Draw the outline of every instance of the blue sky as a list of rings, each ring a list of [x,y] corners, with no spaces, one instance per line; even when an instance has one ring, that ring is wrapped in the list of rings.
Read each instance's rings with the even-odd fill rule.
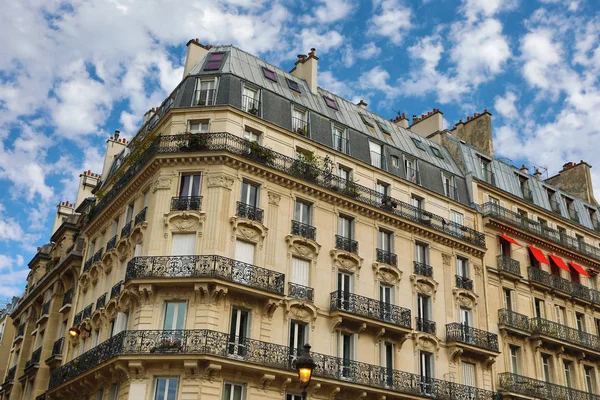
[[[597,0],[381,0],[357,2],[346,0],[292,1],[242,0],[216,1],[193,0],[162,2],[149,0],[75,1],[24,0],[4,3],[0,21],[0,113],[0,299],[21,293],[35,249],[48,241],[56,204],[63,200],[74,202],[79,173],[88,169],[101,173],[105,141],[116,128],[129,139],[146,111],[158,104],[180,82],[187,41],[194,37],[207,44],[233,44],[283,68],[290,70],[297,55],[315,47],[320,58],[319,85],[351,100],[365,99],[371,110],[391,119],[398,111],[417,116],[434,108],[442,109],[447,128],[469,115],[488,109],[493,115],[496,153],[517,163],[547,168],[551,176],[567,161],[585,160],[600,171],[599,139],[600,115],[600,6]],[[592,168],[594,183],[600,185],[600,174]]]

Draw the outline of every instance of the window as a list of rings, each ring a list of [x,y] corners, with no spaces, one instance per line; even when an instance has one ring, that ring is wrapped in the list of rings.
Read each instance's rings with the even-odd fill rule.
[[[421,392],[428,394],[432,394],[433,390],[434,368],[434,355],[431,353],[420,351],[419,358],[419,365],[421,385]]]
[[[493,185],[495,185],[494,176],[491,167],[491,162],[490,160],[483,157],[479,156],[482,177],[484,181]]]
[[[511,243],[509,242],[505,239],[501,237],[498,237],[499,240],[500,252],[501,255],[507,257],[511,257],[512,249]]]
[[[517,175],[519,181],[519,185],[524,199],[528,201],[533,202],[532,192],[530,191],[529,186],[528,178],[523,176],[519,174],[517,174]]]
[[[297,107],[292,107],[292,131],[303,135],[307,135],[307,115],[306,111]]]
[[[381,351],[380,356],[380,363],[381,367],[385,369],[385,381],[387,386],[393,386],[394,368],[393,358],[394,350],[394,345],[389,342],[383,342],[380,347]]]
[[[591,394],[595,393],[595,386],[594,382],[595,378],[594,367],[590,366],[584,366],[584,370],[586,386],[587,391]]]
[[[111,238],[117,235],[118,228],[119,222],[118,218],[113,220],[111,228]]]
[[[185,329],[186,302],[165,302],[165,312],[163,324],[163,330],[180,330]]]
[[[381,315],[381,320],[391,322],[392,320],[392,309],[391,305],[394,305],[394,300],[393,287],[385,284],[380,284],[380,293]]]
[[[434,333],[429,331],[429,326],[428,322],[432,321],[432,315],[431,298],[428,296],[419,293],[417,296],[417,330],[425,332]]]
[[[461,362],[462,366],[462,377],[463,385],[467,386],[471,388],[476,388],[475,369],[475,364],[467,362]],[[470,399],[475,399],[477,395],[472,394]]]
[[[185,173],[180,175],[179,197],[197,197],[200,195],[201,179],[201,174]]]
[[[573,386],[572,364],[572,363],[573,362],[565,360],[564,363],[564,367],[565,381],[566,385],[568,388],[572,388]]]
[[[547,354],[542,354],[541,356],[542,360],[542,364],[543,378],[546,382],[551,383],[553,379],[552,378],[552,360],[551,355]]]
[[[216,83],[216,79],[200,79],[196,81],[196,88],[194,101],[195,101],[194,105],[199,106],[214,105],[216,91],[215,89]]]
[[[600,319],[596,318],[595,317],[596,331],[597,331],[596,334],[600,336]]]
[[[390,192],[390,186],[386,183],[378,181],[377,181],[375,189],[379,196],[383,205],[386,206],[391,207],[392,205],[392,200],[393,199],[389,198]]]
[[[371,165],[376,167],[378,168],[382,168],[382,145],[374,142],[369,142],[370,153],[371,161]]]
[[[302,396],[297,394],[291,394],[287,393],[286,396],[286,400],[302,400]]]
[[[244,132],[244,138],[249,141],[254,142],[260,143],[260,133],[246,128]]]
[[[277,77],[275,72],[266,68],[263,67],[263,73],[266,78],[272,81],[277,82]]]
[[[340,215],[338,218],[338,235],[344,238],[352,239],[354,235],[353,234],[353,218],[348,216]]]
[[[311,225],[312,204],[301,200],[296,200],[295,205],[294,220],[306,225]]]
[[[495,206],[499,206],[499,204],[500,204],[498,199],[491,196],[489,196],[489,202]]]
[[[456,200],[457,199],[457,195],[456,188],[454,184],[454,177],[450,175],[442,174],[442,180],[444,189],[444,193],[446,196]]]
[[[196,234],[192,233],[174,233],[172,236],[171,252],[171,256],[187,256],[195,254],[195,246]]]
[[[535,298],[534,300],[535,316],[538,318],[545,318],[545,305],[544,301],[538,298]]]
[[[437,157],[441,159],[445,159],[444,158],[442,154],[439,149],[433,146],[430,146],[430,148],[433,154]]]
[[[581,313],[576,313],[576,322],[577,328],[580,332],[584,332],[586,331],[585,326],[585,316]]]
[[[247,112],[254,115],[258,115],[259,113],[260,104],[259,97],[259,93],[257,89],[244,85],[242,99],[242,107],[243,111]]]
[[[243,400],[245,397],[245,386],[241,384],[229,383],[225,383],[224,387],[223,396],[223,400]]]
[[[254,264],[255,245],[251,243],[239,240],[236,240],[236,247],[235,256],[236,260],[248,264]]]
[[[258,207],[259,195],[259,185],[246,181],[242,181],[241,203],[254,207]]]
[[[298,83],[294,81],[287,78],[286,78],[288,86],[290,89],[296,92],[301,93],[301,91]]]
[[[453,210],[452,209],[450,213],[451,229],[453,235],[460,237],[463,235],[462,229],[464,221],[464,217],[462,213],[457,212]]]
[[[349,310],[350,304],[350,295],[353,289],[353,278],[352,274],[342,271],[338,271],[337,282],[337,308],[344,310]]]
[[[304,344],[308,342],[308,325],[305,323],[293,320],[291,321],[290,327],[289,342],[290,350],[290,354],[293,360],[303,354],[303,350]]]
[[[562,325],[565,325],[566,314],[566,310],[565,307],[559,306],[557,305],[555,306],[556,322]]]
[[[119,384],[117,383],[113,383],[110,389],[109,400],[118,400]]]
[[[389,231],[383,229],[379,229],[378,234],[378,248],[384,252],[387,253],[393,252],[393,233]]]
[[[457,273],[458,276],[463,277],[469,278],[470,277],[469,270],[469,264],[467,259],[461,257],[457,257],[456,259]]]
[[[511,372],[514,374],[519,374],[519,363],[518,356],[519,348],[516,346],[510,345],[509,348],[510,352]]]
[[[575,221],[579,222],[578,214],[576,210],[575,209],[575,204],[573,198],[563,197],[567,206],[567,209],[569,214],[569,218]]]
[[[104,395],[104,391],[103,389],[99,389],[96,391],[95,398],[97,400],[103,400]]]
[[[427,151],[426,150],[424,146],[420,140],[415,138],[412,138],[413,143],[414,143],[417,148],[423,151]]]
[[[334,149],[348,155],[348,142],[347,133],[346,129],[338,125],[334,124],[332,127],[332,131],[333,145]]]
[[[504,302],[505,308],[511,311],[513,311],[512,291],[509,289],[505,288],[503,289],[504,295]]]
[[[232,308],[230,327],[230,332],[228,352],[231,355],[243,357],[246,353],[246,344],[245,340],[248,336],[249,324],[249,312],[235,307]]]
[[[346,181],[351,181],[351,170],[341,166],[338,167],[339,177],[342,179]]]
[[[428,264],[429,245],[421,243],[416,241],[415,246],[415,261],[418,263],[424,264]]]
[[[419,184],[420,184],[420,178],[418,168],[418,164],[417,160],[406,158],[405,159],[405,160],[406,179],[414,183]]]
[[[337,111],[338,109],[338,107],[334,99],[331,98],[326,96],[323,96],[325,102],[328,107],[333,109]]]
[[[373,122],[370,117],[364,114],[360,113],[360,117],[364,124],[371,127],[375,127],[374,126]]]
[[[155,383],[155,387],[154,400],[177,400],[178,384],[178,378],[168,378],[156,378]]]
[[[392,155],[391,158],[392,162],[392,166],[396,168],[399,168],[399,157]]]
[[[377,121],[377,124],[379,128],[383,133],[387,135],[391,135],[391,133],[389,129],[383,122]]]
[[[204,70],[219,70],[221,67],[221,65],[225,55],[225,53],[219,52],[214,52],[209,55],[208,60],[208,61],[205,66]]]
[[[466,327],[472,327],[473,325],[473,321],[472,310],[470,309],[461,307],[459,311],[460,317],[460,324]],[[465,336],[470,336],[470,332],[468,330],[464,330],[463,333],[463,339],[467,342],[469,338]]]
[[[306,260],[296,257],[292,257],[292,269],[290,281],[292,283],[307,287],[309,286],[309,280],[310,262]]]
[[[97,346],[99,338],[99,330],[93,330],[91,334],[91,348],[93,348],[96,346]]]
[[[196,134],[199,133],[208,133],[209,131],[209,122],[205,120],[206,121],[189,121],[189,132]]]
[[[538,221],[541,226],[544,227],[548,227],[548,221],[542,218],[539,218],[538,216]]]
[[[353,376],[353,369],[351,364],[355,357],[355,336],[352,334],[341,333],[338,337],[338,346],[339,352],[338,356],[342,359],[342,364],[341,369],[342,377],[349,378]]]

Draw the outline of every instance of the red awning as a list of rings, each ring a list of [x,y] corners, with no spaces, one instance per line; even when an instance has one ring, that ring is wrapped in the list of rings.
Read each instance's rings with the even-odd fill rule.
[[[549,255],[549,256],[553,262],[561,268],[565,270],[570,271],[569,267],[565,264],[565,263],[560,257],[550,254]]]
[[[590,277],[589,273],[581,266],[572,261],[568,263],[579,273],[584,276],[589,277]]]
[[[510,237],[502,234],[499,234],[498,236],[507,241],[515,245],[520,246],[520,245],[517,241]]]
[[[546,263],[544,264],[550,265],[550,264],[543,252],[539,249],[533,246],[528,246],[529,249],[537,261],[541,263]]]

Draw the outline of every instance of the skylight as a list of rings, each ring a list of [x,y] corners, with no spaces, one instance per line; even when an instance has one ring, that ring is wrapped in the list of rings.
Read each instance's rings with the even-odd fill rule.
[[[209,58],[204,70],[218,70],[222,67],[221,66],[225,53],[220,52],[218,53],[210,53]]]
[[[277,82],[277,78],[275,72],[266,68],[263,67],[263,73],[266,78],[272,81]]]
[[[287,82],[290,89],[299,93],[301,92],[300,88],[298,83],[292,80],[288,79],[287,78]]]
[[[371,119],[367,115],[361,114],[359,114],[361,118],[365,125],[373,127],[373,123]]]
[[[412,140],[416,146],[418,148],[423,151],[427,151],[426,150],[421,141],[415,138],[412,138]]]
[[[439,149],[433,146],[430,146],[430,147],[432,151],[435,156],[441,159],[445,159],[444,158]]]
[[[326,96],[323,96],[323,97],[325,101],[327,106],[335,110],[338,110],[338,107],[334,99],[330,98]]]
[[[385,125],[379,121],[377,121],[377,124],[380,130],[384,133],[389,135],[391,134],[389,128]]]

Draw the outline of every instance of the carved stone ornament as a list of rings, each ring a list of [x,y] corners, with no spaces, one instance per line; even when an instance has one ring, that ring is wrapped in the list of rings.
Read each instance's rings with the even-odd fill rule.
[[[469,290],[461,289],[453,289],[453,294],[455,298],[456,303],[460,306],[468,308],[474,309],[477,304],[478,299],[478,295],[473,292]]]
[[[262,249],[268,230],[262,223],[238,217],[233,217],[229,219],[233,232],[232,231],[231,241],[234,242],[237,238],[254,243],[259,245],[260,249]]]
[[[185,374],[184,375],[184,379],[189,380],[194,380],[198,377],[199,371],[198,361],[196,360],[184,360],[183,362]]]
[[[459,347],[455,346],[451,346],[453,347],[448,347],[450,361],[455,364],[455,362],[456,364],[463,353],[463,349]]]
[[[219,374],[222,368],[222,366],[214,363],[209,363],[205,368],[204,370],[203,377],[204,380],[208,380],[209,382],[213,382],[216,377],[218,377]]]
[[[159,190],[170,190],[173,180],[173,179],[177,176],[173,173],[169,174],[162,174],[157,177],[152,183],[152,192],[154,193]]]
[[[225,175],[219,175],[217,176],[208,176],[207,180],[208,182],[208,186],[209,188],[218,187],[227,189],[231,189],[231,188],[235,182],[235,178]]]
[[[280,201],[281,199],[281,195],[277,193],[269,191],[268,194],[268,200],[269,204],[275,206],[279,206]]]
[[[419,351],[424,351],[437,354],[440,348],[439,343],[439,339],[434,334],[430,334],[423,332],[415,332],[413,335],[413,341],[415,349],[415,355]]]
[[[332,269],[334,272],[336,268],[347,271],[353,273],[358,277],[362,265],[363,259],[356,254],[351,252],[346,251],[337,249],[330,250],[330,254],[333,262],[332,265]]]
[[[443,266],[447,267],[451,266],[452,256],[452,255],[446,253],[442,253]]]
[[[402,276],[402,271],[398,267],[391,265],[379,263],[376,262],[371,265],[373,269],[376,281],[378,281],[390,285],[396,285],[400,283]]]
[[[317,309],[313,303],[307,302],[302,301],[294,299],[290,299],[285,301],[284,305],[285,309],[285,323],[290,318],[294,320],[301,321],[310,324],[312,330],[314,330],[317,317]]]
[[[317,257],[320,251],[321,247],[316,241],[299,236],[290,234],[286,236],[286,241],[288,245],[288,257],[289,259],[292,255],[307,259],[312,260],[316,262]]]
[[[483,272],[482,269],[482,265],[480,264],[473,264],[474,269],[476,277],[477,276],[482,276]]]
[[[425,276],[412,274],[414,275],[409,276],[412,283],[414,293],[420,293],[425,295],[430,296],[434,299],[437,292],[438,286],[438,282],[431,278]]]
[[[176,232],[198,232],[198,235],[201,236],[206,216],[203,211],[173,211],[164,215],[164,225],[167,231]]]
[[[264,374],[260,377],[259,381],[258,386],[260,390],[265,390],[269,388],[274,380],[275,380],[275,375],[271,374]]]

